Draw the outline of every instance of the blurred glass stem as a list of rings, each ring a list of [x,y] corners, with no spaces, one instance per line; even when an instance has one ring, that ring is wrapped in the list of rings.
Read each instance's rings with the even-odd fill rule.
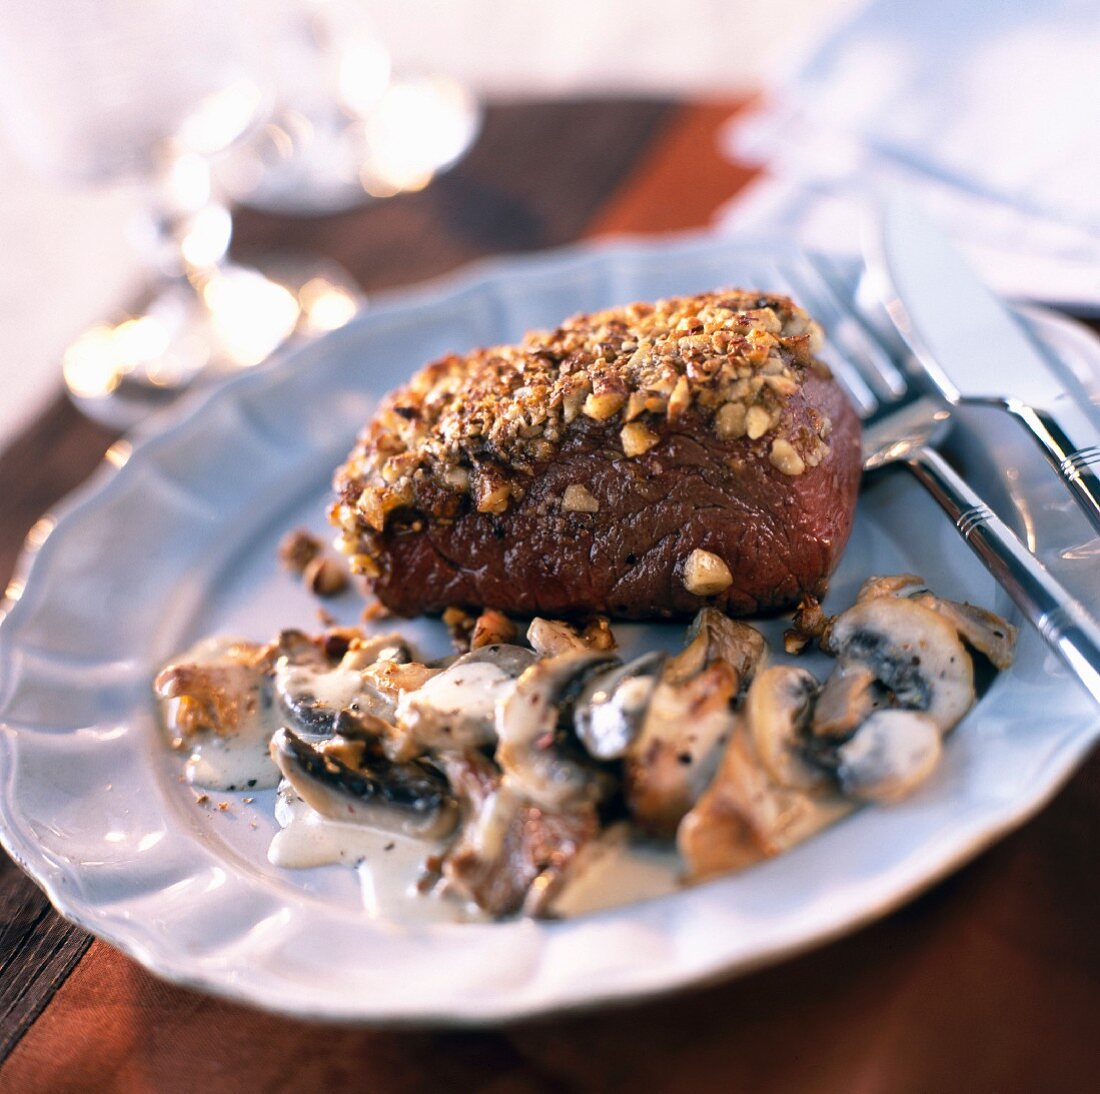
[[[228,208],[215,198],[209,161],[196,153],[174,150],[159,159],[151,178],[152,200],[147,210],[135,217],[132,238],[149,271],[147,293],[131,311],[113,320],[96,324],[75,341],[64,354],[63,373],[69,391],[83,409],[96,418],[124,428],[197,381],[221,378],[264,361],[296,331],[314,333],[344,324],[360,305],[360,295],[346,274],[332,263],[304,258],[282,259],[270,275],[228,260],[232,221]]]

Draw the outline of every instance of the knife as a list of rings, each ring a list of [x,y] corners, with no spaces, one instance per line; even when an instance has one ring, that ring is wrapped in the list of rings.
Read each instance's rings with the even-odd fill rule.
[[[977,278],[943,234],[909,201],[896,200],[887,205],[880,218],[864,234],[865,261],[876,293],[923,372],[948,403],[991,405],[1009,412],[1027,429],[1098,532],[1100,527],[1100,431],[1004,306]]]

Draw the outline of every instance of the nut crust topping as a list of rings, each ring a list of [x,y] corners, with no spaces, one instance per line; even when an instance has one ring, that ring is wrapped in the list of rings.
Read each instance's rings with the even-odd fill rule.
[[[416,520],[419,513],[447,521],[471,509],[498,514],[523,497],[527,482],[572,432],[607,426],[627,459],[656,448],[676,420],[689,414],[721,440],[760,449],[787,476],[817,465],[826,454],[831,423],[822,416],[816,430],[789,431],[784,406],[800,389],[809,369],[827,376],[827,368],[813,356],[823,341],[819,326],[787,297],[743,290],[728,290],[629,306],[571,318],[554,331],[529,333],[521,343],[448,356],[428,366],[384,401],[335,479],[339,500],[330,515],[344,533],[341,543],[360,572],[372,572],[370,541],[396,519]]]

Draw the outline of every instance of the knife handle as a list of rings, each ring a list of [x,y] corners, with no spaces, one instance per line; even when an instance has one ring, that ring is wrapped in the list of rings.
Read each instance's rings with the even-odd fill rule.
[[[1100,444],[1078,450],[1051,415],[1014,400],[1007,400],[1005,408],[1021,422],[1037,442],[1047,459],[1075,498],[1095,529],[1100,533],[1100,479],[1093,467],[1100,467]]]
[[[915,450],[905,463],[952,519],[962,537],[1043,638],[1100,705],[1100,624],[1029,551],[1008,527],[959,476],[936,451],[925,448]]]

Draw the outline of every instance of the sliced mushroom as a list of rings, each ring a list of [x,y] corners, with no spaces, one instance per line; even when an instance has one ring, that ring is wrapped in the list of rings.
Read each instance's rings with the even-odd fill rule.
[[[554,809],[575,800],[593,800],[601,796],[604,786],[576,748],[570,749],[568,735],[562,725],[571,721],[572,705],[593,670],[615,660],[609,653],[585,650],[569,652],[537,661],[527,669],[497,707],[496,724],[498,743],[496,758],[505,775],[506,782],[538,804]]]
[[[641,730],[626,750],[624,772],[624,790],[628,808],[639,825],[655,835],[671,835],[711,780],[725,744],[733,729],[736,717],[731,707],[739,686],[736,672],[723,661],[719,661],[685,682],[673,682],[666,673],[654,689]]]
[[[757,675],[746,696],[744,712],[745,725],[760,761],[773,781],[781,787],[810,791],[825,786],[826,775],[806,761],[804,749],[811,717],[820,686],[815,677],[804,669],[791,666],[774,666]]]
[[[839,667],[828,677],[815,705],[812,720],[812,732],[817,737],[846,738],[867,718],[887,701],[887,694],[878,681],[875,671],[862,663]]]
[[[866,720],[852,737],[837,750],[837,777],[844,794],[861,800],[886,804],[901,800],[923,782],[936,767],[942,750],[940,729],[936,722],[925,714],[907,710],[879,710]]]
[[[688,881],[697,881],[746,867],[783,852],[831,824],[854,807],[829,790],[812,792],[780,786],[770,775],[754,745],[753,737],[745,725],[738,725],[722,757],[718,772],[699,800],[684,817],[677,831],[677,843]]]
[[[488,645],[464,654],[417,689],[404,692],[398,701],[396,715],[398,737],[393,738],[389,750],[392,758],[405,758],[428,750],[463,749],[483,746],[495,741],[495,711],[497,702],[511,689],[517,679],[535,661],[535,655],[525,648],[512,645]]]
[[[1009,667],[1013,660],[1017,629],[995,613],[968,603],[952,601],[935,596],[920,577],[910,574],[868,579],[860,589],[856,603],[883,597],[909,598],[940,614],[954,626],[963,640],[972,648],[983,654],[996,668],[1003,670]]]
[[[270,752],[284,778],[310,807],[322,815],[336,821],[363,824],[378,829],[421,838],[438,838],[452,830],[457,819],[456,804],[445,777],[435,768],[418,760],[396,765],[369,742],[338,737],[315,745],[284,727],[272,737]]]
[[[400,635],[385,635],[370,639],[352,641],[337,663],[328,656],[322,644],[297,631],[285,631],[279,637],[274,676],[275,692],[287,721],[296,732],[314,738],[353,730],[363,714],[392,722],[400,687],[395,686],[395,677],[410,686],[419,686],[432,671],[409,661],[409,650]]]
[[[717,609],[708,607],[698,612],[688,630],[685,649],[670,661],[666,674],[668,679],[675,681],[688,680],[719,660],[726,663],[736,675],[739,689],[743,692],[748,686],[756,669],[766,661],[767,644],[763,635],[753,627],[739,620],[733,620]]]
[[[914,574],[900,574],[896,575],[872,577],[863,582],[857,595],[856,604],[885,597],[900,598],[909,598],[929,594],[930,590],[923,578]]]
[[[961,643],[954,627],[946,619],[915,601],[887,597],[860,602],[837,618],[829,641],[843,672],[860,665],[873,672],[876,680],[892,694],[895,706],[927,713],[945,733],[959,721],[974,702],[973,666],[969,655]]]
[[[578,738],[592,757],[603,761],[621,758],[640,730],[644,716],[662,669],[665,659],[663,654],[655,652],[644,655],[625,665],[594,676],[581,692],[575,704],[574,727]]]
[[[970,604],[943,600],[932,596],[918,597],[918,602],[941,615],[954,626],[963,640],[971,647],[981,653],[999,670],[1005,670],[1012,664],[1018,629],[994,613]]]

